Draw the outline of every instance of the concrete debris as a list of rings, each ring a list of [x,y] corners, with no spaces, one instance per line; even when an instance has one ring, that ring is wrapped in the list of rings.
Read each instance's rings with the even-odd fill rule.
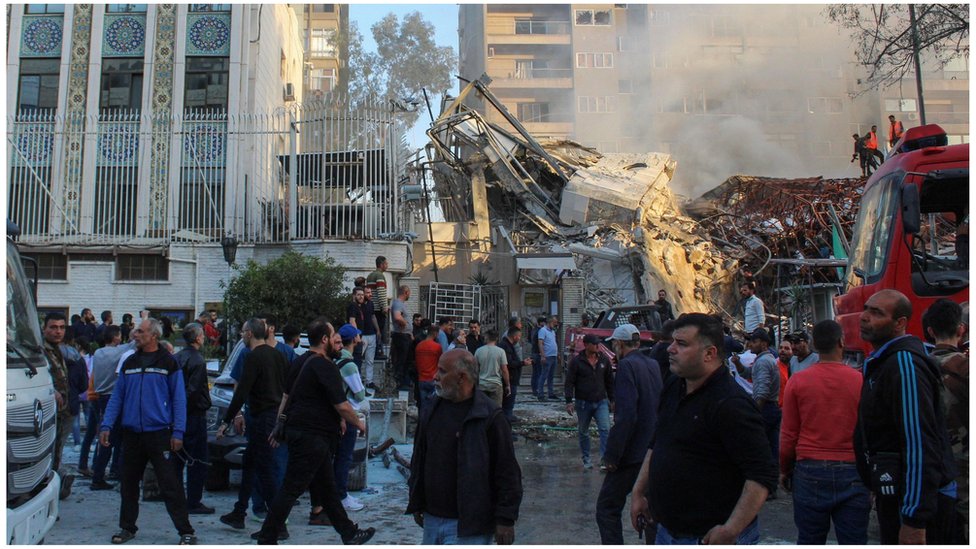
[[[568,140],[535,140],[511,115],[486,86],[491,82],[486,76],[468,85],[428,130],[428,154],[436,195],[474,206],[444,208],[449,221],[469,221],[470,213],[451,220],[449,211],[473,212],[479,222],[479,207],[497,235],[496,250],[524,258],[533,253],[541,257],[572,254],[578,274],[587,280],[585,312],[594,314],[612,305],[647,303],[663,288],[678,311],[724,312],[731,317],[738,298],[734,283],[764,274],[770,258],[821,258],[832,246],[831,230],[837,225],[841,240],[850,233],[863,179],[787,179],[735,176],[693,201],[681,205],[669,187],[678,164],[670,155],[661,153],[604,153]],[[524,284],[552,284],[561,274],[560,268],[519,270],[519,280]],[[469,106],[483,101],[512,126],[507,129]]]

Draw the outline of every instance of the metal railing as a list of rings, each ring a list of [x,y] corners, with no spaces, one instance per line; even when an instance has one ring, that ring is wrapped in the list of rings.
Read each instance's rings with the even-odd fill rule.
[[[512,75],[512,79],[518,79],[571,78],[573,74],[572,69],[568,68],[539,68],[524,66],[517,66],[515,71]]]
[[[52,244],[164,244],[175,241],[214,242],[231,232],[243,243],[271,243],[295,240],[377,238],[402,230],[403,216],[398,207],[398,181],[402,173],[402,128],[386,102],[377,100],[355,105],[335,94],[324,101],[270,113],[227,114],[223,112],[196,111],[174,116],[149,116],[127,110],[82,117],[67,117],[52,113],[24,114],[8,118],[8,216],[20,226],[22,242]]]
[[[570,21],[551,21],[529,20],[516,20],[514,23],[514,33],[522,35],[529,34],[553,35],[570,34]]]

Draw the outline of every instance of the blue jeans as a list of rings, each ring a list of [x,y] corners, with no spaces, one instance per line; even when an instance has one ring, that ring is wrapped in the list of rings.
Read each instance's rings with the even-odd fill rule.
[[[418,410],[423,409],[435,395],[435,386],[433,381],[418,381],[420,396],[420,400],[418,403]]]
[[[591,401],[576,399],[575,406],[578,417],[579,430],[578,434],[580,450],[584,463],[590,463],[590,443],[589,428],[592,419],[596,419],[600,440],[600,452],[601,458],[605,454],[610,423],[609,416],[609,401],[605,399],[598,401]]]
[[[347,425],[346,433],[341,437],[339,445],[335,455],[333,464],[336,488],[339,495],[340,499],[345,499],[347,495],[347,486],[356,443],[359,431],[356,427]]]
[[[554,373],[555,369],[558,364],[558,358],[555,356],[549,356],[544,359],[540,373],[540,377],[538,387],[538,396],[541,397],[547,394],[544,391],[546,383],[548,383],[548,393],[549,397],[554,397],[555,393],[553,388],[554,378]]]
[[[82,439],[80,429],[80,414],[73,416],[72,423],[72,438],[75,445],[81,445]]]
[[[774,462],[778,463],[779,457],[779,433],[782,416],[782,412],[776,401],[768,401],[762,406],[761,413],[763,420],[765,433],[770,446]]]
[[[87,423],[86,431],[80,452],[79,463],[79,469],[88,469],[89,455],[93,441],[97,444],[99,426],[101,422],[101,415],[100,408],[97,401],[93,401],[84,403],[85,412]]]
[[[793,475],[794,520],[798,530],[797,545],[822,545],[826,543],[832,520],[837,541],[840,545],[866,545],[868,540],[867,530],[869,522],[871,506],[870,494],[860,479],[854,463],[805,460],[796,463]]]
[[[540,354],[532,354],[531,358],[532,362],[531,388],[534,396],[538,397],[542,394],[541,387],[541,382],[543,374],[544,364]]]
[[[701,538],[697,537],[674,537],[663,524],[658,524],[655,545],[698,545]],[[759,537],[758,519],[755,519],[740,533],[735,542],[736,545],[756,545],[759,541]]]
[[[493,538],[493,534],[488,534],[472,536],[457,536],[458,519],[450,519],[437,517],[428,513],[424,513],[423,540],[422,545],[488,545],[492,544]]]

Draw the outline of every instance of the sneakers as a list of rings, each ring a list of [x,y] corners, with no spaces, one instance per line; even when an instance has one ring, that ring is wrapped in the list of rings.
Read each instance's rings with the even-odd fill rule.
[[[583,468],[586,470],[590,470],[594,467],[593,466],[591,462],[590,459],[586,458],[585,457],[582,461]]]
[[[197,545],[197,536],[190,534],[181,535],[178,545]]]
[[[193,507],[187,509],[188,514],[193,515],[199,515],[214,514],[216,510],[201,503]]]
[[[355,498],[351,495],[347,495],[342,501],[343,506],[346,511],[358,511],[364,508],[365,506],[362,502]]]
[[[64,500],[69,497],[71,493],[71,489],[75,478],[74,475],[67,474],[63,477],[60,489],[59,498],[60,500]]]
[[[245,514],[237,511],[233,511],[220,517],[219,521],[236,529],[241,530],[245,528]]]
[[[600,472],[607,472],[607,467],[606,463],[602,458],[599,465]]]
[[[267,516],[267,511],[252,511],[251,518],[256,522],[263,523]]]
[[[359,545],[364,544],[370,540],[375,533],[375,528],[370,527],[366,529],[358,529],[354,535],[348,538],[343,538],[343,545]]]
[[[94,491],[105,490],[114,490],[114,485],[107,482],[103,480],[97,481],[93,480],[89,488]]]

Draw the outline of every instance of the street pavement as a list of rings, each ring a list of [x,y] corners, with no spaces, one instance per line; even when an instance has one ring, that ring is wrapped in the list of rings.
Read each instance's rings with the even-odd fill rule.
[[[600,542],[594,516],[595,504],[603,478],[598,469],[584,470],[581,465],[576,433],[565,426],[573,424],[561,402],[542,402],[520,398],[516,412],[526,420],[517,425],[516,451],[522,469],[524,494],[520,519],[516,526],[516,543],[528,545],[596,545]],[[371,544],[419,544],[423,535],[410,516],[403,515],[407,502],[407,480],[396,470],[396,462],[387,470],[379,457],[368,462],[366,489],[352,494],[366,504],[365,509],[349,514],[362,527],[374,527],[378,530]],[[61,517],[45,540],[46,544],[109,544],[111,535],[118,530],[119,491],[90,491],[90,479],[77,478],[71,496],[61,503]],[[236,498],[236,485],[230,490],[204,493],[204,503],[217,509],[217,514],[191,516],[200,544],[223,545],[254,543],[248,536],[261,526],[249,515],[246,530],[236,530],[219,522],[219,515],[230,511]],[[760,515],[761,544],[794,544],[796,539],[791,498],[780,491],[780,497],[765,504]],[[178,537],[162,502],[140,502],[139,531],[132,544],[176,544]],[[342,544],[338,534],[330,527],[306,525],[310,504],[306,494],[293,508],[288,525],[291,538],[283,544]],[[627,544],[645,543],[629,528],[629,502],[624,511],[624,537]],[[71,446],[66,446],[64,464],[77,465],[78,454]],[[877,523],[872,514],[869,543],[878,544]],[[411,444],[399,444],[395,447],[407,457],[413,452]],[[598,456],[598,439],[594,436],[591,446]],[[232,472],[232,483],[240,476]],[[835,543],[832,533],[828,543]]]

